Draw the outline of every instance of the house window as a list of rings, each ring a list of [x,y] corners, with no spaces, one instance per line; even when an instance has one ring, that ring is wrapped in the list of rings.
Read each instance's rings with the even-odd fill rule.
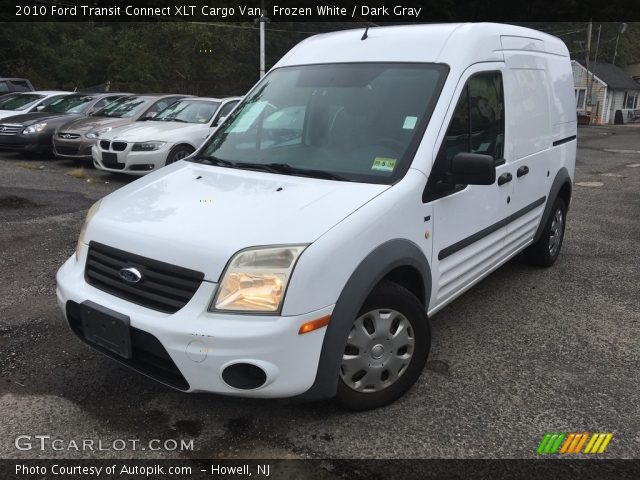
[[[586,88],[577,88],[576,90],[575,88],[576,106],[577,110],[584,110],[585,108],[586,92]]]
[[[630,92],[625,92],[625,97],[623,105],[623,108],[628,109],[633,109],[637,108],[638,94],[638,92],[628,93]]]

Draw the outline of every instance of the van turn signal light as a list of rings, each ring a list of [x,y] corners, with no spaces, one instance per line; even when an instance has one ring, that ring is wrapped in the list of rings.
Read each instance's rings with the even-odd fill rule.
[[[308,333],[326,326],[329,324],[331,317],[332,316],[328,315],[318,319],[302,324],[299,329],[299,335],[303,334]]]

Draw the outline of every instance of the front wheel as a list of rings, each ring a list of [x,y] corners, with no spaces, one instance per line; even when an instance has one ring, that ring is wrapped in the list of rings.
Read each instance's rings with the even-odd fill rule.
[[[385,281],[375,288],[365,302],[348,335],[341,363],[340,376],[337,393],[337,400],[348,408],[356,410],[366,410],[380,407],[392,403],[409,390],[419,377],[425,365],[430,345],[430,333],[424,307],[412,293],[395,283]]]
[[[166,160],[165,165],[169,165],[175,162],[183,159],[190,155],[194,151],[191,147],[184,145],[178,145],[171,150],[168,155]]]
[[[528,247],[524,252],[526,261],[532,265],[542,267],[549,267],[553,265],[558,258],[562,244],[564,236],[566,220],[566,206],[563,198],[556,198],[551,214],[544,227],[541,235],[537,242]]]

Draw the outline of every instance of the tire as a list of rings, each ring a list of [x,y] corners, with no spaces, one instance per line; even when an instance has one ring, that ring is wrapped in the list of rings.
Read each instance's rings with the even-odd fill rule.
[[[559,255],[563,241],[566,223],[566,206],[564,200],[558,197],[555,201],[549,217],[537,242],[528,247],[524,252],[526,262],[531,265],[545,268],[553,265],[557,259]]]
[[[184,158],[193,153],[194,149],[188,146],[184,145],[178,145],[173,148],[169,153],[165,162],[165,166],[171,164]]]
[[[336,399],[344,406],[352,410],[369,410],[390,404],[406,393],[420,376],[424,368],[430,347],[430,334],[427,317],[423,305],[411,292],[395,283],[384,280],[374,289],[365,302],[353,324],[346,343],[340,370]]]

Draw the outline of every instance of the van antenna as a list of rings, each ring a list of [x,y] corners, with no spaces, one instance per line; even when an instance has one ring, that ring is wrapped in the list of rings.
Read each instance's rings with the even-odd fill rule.
[[[361,38],[361,40],[364,40],[368,38],[368,33],[369,25],[367,25],[363,34]]]

